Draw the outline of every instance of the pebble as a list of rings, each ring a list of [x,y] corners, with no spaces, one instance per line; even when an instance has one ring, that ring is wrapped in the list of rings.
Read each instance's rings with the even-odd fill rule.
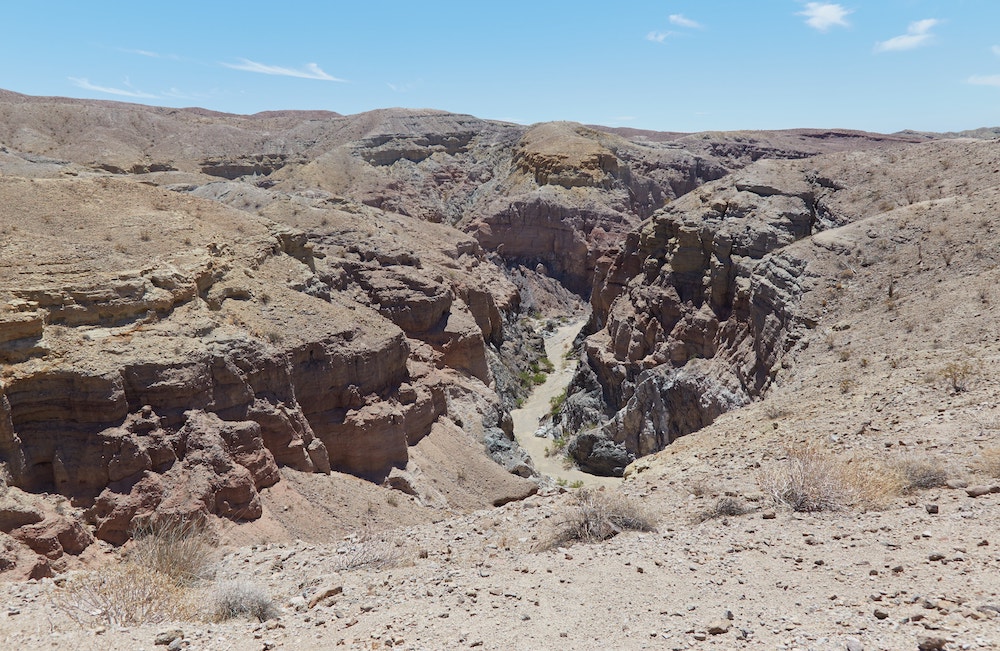
[[[933,503],[925,504],[925,509],[928,514],[939,514],[939,506]]]

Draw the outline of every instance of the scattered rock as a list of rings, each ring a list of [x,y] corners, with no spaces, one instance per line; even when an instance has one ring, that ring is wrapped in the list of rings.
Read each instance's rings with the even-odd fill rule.
[[[343,585],[338,582],[337,583],[325,585],[317,590],[317,592],[309,599],[308,604],[309,609],[315,608],[319,604],[332,597],[343,593]]]
[[[922,637],[918,639],[918,651],[945,651],[947,646],[948,642],[945,638],[937,637]]]
[[[716,635],[727,633],[732,628],[732,622],[727,619],[719,619],[710,623],[706,629],[709,634]]]
[[[969,497],[976,498],[989,494],[993,492],[991,486],[983,485],[979,485],[975,486],[967,487],[966,492]]]
[[[165,646],[170,644],[176,640],[184,638],[183,630],[179,629],[170,629],[159,632],[154,639],[154,644],[160,646]]]

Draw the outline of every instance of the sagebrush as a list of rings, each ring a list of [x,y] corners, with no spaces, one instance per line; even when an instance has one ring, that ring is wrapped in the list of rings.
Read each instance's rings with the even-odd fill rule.
[[[82,626],[91,626],[98,623],[113,626],[127,626],[159,623],[165,621],[189,618],[196,610],[184,588],[176,584],[170,577],[146,567],[129,562],[108,564],[94,571],[81,573],[71,576],[53,593],[53,600],[56,607]]]
[[[199,521],[184,519],[163,519],[144,523],[133,528],[132,532],[133,540],[125,554],[130,562],[170,577],[177,585],[192,585],[209,579],[213,576],[216,551],[212,537],[207,527]]]
[[[1000,478],[1000,446],[983,450],[974,464],[975,470],[993,478]]]
[[[402,541],[390,535],[373,533],[365,531],[358,539],[337,550],[337,555],[333,560],[333,568],[338,571],[347,571],[365,568],[378,569],[385,569],[399,566],[405,561],[405,551]]]
[[[625,531],[654,531],[656,524],[655,519],[646,507],[636,500],[623,494],[607,491],[587,489],[580,489],[574,493],[571,504],[567,512],[557,525],[550,538],[539,544],[539,549],[546,549],[574,542],[597,542],[605,540]]]
[[[274,602],[264,587],[246,581],[227,581],[219,584],[213,593],[211,600],[212,616],[218,620],[226,620],[241,617],[250,617],[262,622],[277,617],[279,613]]]
[[[904,489],[909,491],[926,489],[944,486],[950,477],[950,473],[944,463],[939,459],[931,457],[925,457],[909,456],[898,461],[896,465],[905,483]]]
[[[802,512],[834,511],[854,506],[865,508],[878,508],[903,490],[905,482],[900,472],[884,461],[854,457],[840,457],[815,445],[802,445],[787,449],[785,461],[760,471],[757,482],[775,503]]]

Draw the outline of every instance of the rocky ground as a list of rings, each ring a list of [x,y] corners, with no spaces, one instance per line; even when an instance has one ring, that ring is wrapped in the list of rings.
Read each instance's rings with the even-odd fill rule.
[[[263,623],[241,620],[224,622],[188,621],[122,628],[85,621],[81,626],[70,620],[52,580],[4,585],[5,619],[0,640],[26,648],[153,649],[157,635],[175,628],[183,631],[182,649],[274,648],[315,649],[344,645],[348,648],[604,648],[917,649],[997,649],[1000,614],[997,494],[971,498],[966,490],[943,488],[907,496],[881,511],[811,514],[774,511],[754,493],[739,493],[752,509],[748,514],[698,520],[714,508],[719,490],[737,478],[731,473],[710,489],[667,480],[627,488],[660,516],[657,533],[624,533],[604,543],[535,550],[568,510],[572,492],[541,495],[502,507],[364,539],[322,545],[303,542],[265,543],[223,551],[216,580],[246,580],[265,589],[280,607],[280,617]],[[706,448],[694,441],[675,454],[674,466],[691,471],[706,465],[695,450]],[[351,567],[375,561],[383,567]]]

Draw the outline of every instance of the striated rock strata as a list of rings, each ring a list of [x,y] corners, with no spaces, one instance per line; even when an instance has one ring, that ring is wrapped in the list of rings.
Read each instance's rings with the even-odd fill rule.
[[[0,353],[5,361],[0,389],[0,458],[13,485],[28,491],[59,493],[84,509],[97,537],[119,545],[127,539],[134,520],[151,517],[255,519],[263,513],[260,491],[280,481],[280,466],[307,472],[345,472],[379,482],[410,462],[410,450],[447,415],[465,414],[482,447],[486,428],[501,423],[503,411],[491,389],[487,350],[503,340],[504,323],[517,308],[516,291],[471,239],[443,226],[420,242],[405,240],[418,229],[408,223],[395,234],[367,237],[357,230],[355,215],[323,211],[326,224],[311,240],[303,231],[201,199],[117,179],[37,179],[0,177],[0,222],[5,243],[0,256]],[[45,520],[9,520],[3,531],[50,558],[78,553],[88,537],[61,533]],[[487,502],[527,495],[535,485],[494,466],[499,492],[490,493],[489,478],[479,491]],[[480,403],[478,424],[466,411],[465,403]],[[362,227],[380,231],[386,224],[367,221]],[[41,216],[24,223],[21,214]]]

